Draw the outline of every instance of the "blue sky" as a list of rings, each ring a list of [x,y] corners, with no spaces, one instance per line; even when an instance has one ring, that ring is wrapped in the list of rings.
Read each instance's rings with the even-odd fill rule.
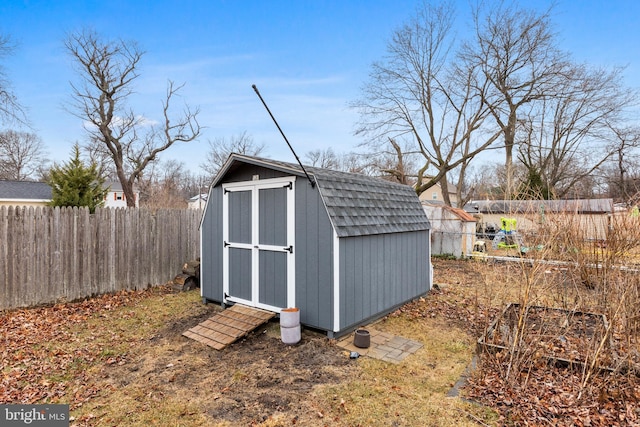
[[[181,93],[184,101],[201,109],[200,123],[206,127],[199,141],[172,147],[160,158],[182,160],[194,174],[200,173],[199,166],[208,149],[207,140],[235,135],[245,131],[257,142],[267,144],[266,156],[289,161],[294,159],[250,85],[256,84],[289,140],[301,156],[310,150],[332,148],[337,152],[353,151],[361,140],[352,134],[357,114],[348,108],[348,103],[358,97],[360,88],[366,81],[371,63],[381,58],[393,31],[412,16],[418,0],[234,1],[218,0],[188,1],[93,1],[3,0],[0,4],[0,33],[7,35],[17,44],[15,54],[1,61],[21,103],[28,109],[34,132],[41,136],[53,161],[68,161],[73,143],[84,139],[82,122],[64,109],[71,99],[69,82],[75,78],[71,61],[62,46],[66,34],[86,28],[95,30],[106,37],[137,41],[145,51],[132,104],[136,112],[152,120],[160,120],[161,104],[168,79],[186,84]],[[585,1],[556,1],[553,18],[562,49],[570,51],[576,60],[600,66],[626,65],[625,82],[632,87],[640,87],[640,3],[635,0]],[[458,6],[462,14],[469,12],[468,1],[460,0]],[[539,0],[537,6],[545,9],[551,1]],[[466,26],[461,24],[458,30],[463,37]]]

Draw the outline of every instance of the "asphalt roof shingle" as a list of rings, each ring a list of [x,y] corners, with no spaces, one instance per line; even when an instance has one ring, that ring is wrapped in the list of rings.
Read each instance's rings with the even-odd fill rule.
[[[314,178],[330,218],[338,237],[348,237],[427,230],[430,225],[416,193],[411,187],[364,175],[312,167],[304,167]],[[236,160],[287,171],[304,176],[302,168],[296,164],[248,156],[233,154],[228,161],[227,165]],[[216,180],[215,184],[224,173],[225,168]]]
[[[0,200],[52,200],[52,189],[47,183],[43,182],[20,181],[0,180]]]

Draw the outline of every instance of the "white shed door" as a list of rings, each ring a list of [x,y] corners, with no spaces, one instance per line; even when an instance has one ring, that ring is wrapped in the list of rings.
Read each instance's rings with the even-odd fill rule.
[[[247,182],[223,184],[223,275],[224,301],[236,302],[273,311],[279,311],[283,308],[295,306],[294,219],[294,191],[295,177],[288,177]]]

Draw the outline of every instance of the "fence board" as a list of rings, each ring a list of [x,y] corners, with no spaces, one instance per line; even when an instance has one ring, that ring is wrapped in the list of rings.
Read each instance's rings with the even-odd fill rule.
[[[199,226],[201,211],[190,209],[179,210],[115,209],[97,209],[94,215],[85,208],[15,208],[2,206],[0,212],[0,310],[81,298],[124,289],[139,289],[165,283],[179,273],[184,262],[199,257]]]

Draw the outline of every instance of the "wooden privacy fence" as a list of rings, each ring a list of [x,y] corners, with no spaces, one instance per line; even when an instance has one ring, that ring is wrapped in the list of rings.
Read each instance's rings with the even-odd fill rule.
[[[88,208],[24,208],[2,206],[0,212],[0,309],[30,306],[62,300],[71,300],[126,289],[139,289],[167,282],[180,272],[184,262],[199,257],[199,224],[202,211],[195,209],[171,209],[161,210],[110,208],[97,209],[95,214],[90,214]]]

